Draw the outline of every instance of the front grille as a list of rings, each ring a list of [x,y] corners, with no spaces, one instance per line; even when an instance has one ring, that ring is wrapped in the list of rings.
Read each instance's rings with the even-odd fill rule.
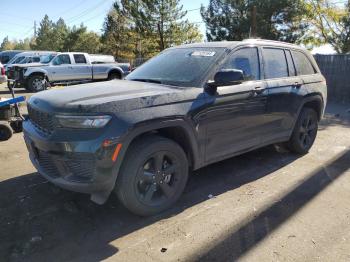
[[[37,159],[42,170],[49,176],[55,178],[59,177],[60,175],[59,171],[56,165],[54,160],[51,155],[45,152],[38,150],[37,150],[38,152],[37,157],[38,157]]]
[[[28,103],[28,115],[31,122],[40,130],[45,133],[50,134],[53,132],[55,126],[54,124],[54,120],[52,115],[48,113],[35,109],[30,105]]]
[[[92,181],[95,172],[95,168],[96,164],[95,159],[91,154],[79,154],[73,155],[69,157],[62,157],[39,150],[38,149],[37,159],[40,166],[44,173],[52,178],[63,177],[67,180],[77,182],[88,182]]]

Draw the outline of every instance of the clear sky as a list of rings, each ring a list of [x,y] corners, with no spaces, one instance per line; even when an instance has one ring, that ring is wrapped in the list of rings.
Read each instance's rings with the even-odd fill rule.
[[[36,21],[38,26],[45,13],[49,16],[51,20],[55,21],[61,16],[69,26],[84,24],[89,29],[101,33],[101,30],[105,15],[109,10],[114,2],[114,0],[27,0],[12,0],[8,1],[2,0],[0,7],[0,41],[7,36],[11,39],[22,39],[33,35],[34,21]],[[200,8],[201,4],[207,5],[210,0],[181,0],[184,10],[189,10],[187,17],[190,22],[201,22],[202,20],[198,8]],[[205,33],[205,27],[203,23],[198,23],[203,34]]]

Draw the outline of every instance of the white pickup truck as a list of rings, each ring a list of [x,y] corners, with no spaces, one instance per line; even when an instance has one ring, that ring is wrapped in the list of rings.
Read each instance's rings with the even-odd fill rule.
[[[36,92],[44,90],[47,86],[59,84],[72,84],[96,81],[104,80],[121,79],[125,77],[130,71],[130,64],[126,63],[116,63],[113,56],[99,55],[90,55],[86,53],[70,52],[66,53],[58,53],[56,57],[47,65],[39,64],[15,65],[13,80],[16,80],[16,87],[21,86],[31,91]]]

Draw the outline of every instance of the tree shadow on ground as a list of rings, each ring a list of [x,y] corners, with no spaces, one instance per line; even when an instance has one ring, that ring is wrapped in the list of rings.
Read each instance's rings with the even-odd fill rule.
[[[210,261],[235,261],[255,246],[259,244],[261,241],[294,215],[310,201],[314,198],[334,181],[346,172],[350,167],[350,150],[347,150],[340,154],[330,161],[324,166],[317,169],[310,174],[307,179],[294,189],[288,193],[278,202],[274,203],[263,210],[258,211],[259,215],[250,221],[245,222],[240,228],[227,235],[220,241],[215,242],[214,246],[208,250],[204,250],[202,254],[189,260]]]

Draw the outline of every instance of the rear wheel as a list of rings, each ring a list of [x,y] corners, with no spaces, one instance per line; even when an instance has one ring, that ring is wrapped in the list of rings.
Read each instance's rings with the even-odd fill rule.
[[[108,76],[108,80],[114,80],[121,79],[121,74],[117,72],[111,72]]]
[[[293,152],[300,154],[304,154],[308,153],[314,142],[317,134],[318,126],[318,116],[315,110],[310,108],[303,108],[300,114],[296,124],[290,140],[287,143],[288,148]]]
[[[33,92],[39,92],[45,90],[47,87],[47,82],[44,76],[42,75],[34,75],[29,78],[27,83],[28,85],[28,89]]]
[[[153,215],[167,209],[175,203],[181,195],[187,182],[188,174],[188,163],[186,155],[181,147],[176,143],[169,139],[157,136],[151,136],[132,144],[123,162],[117,182],[115,190],[121,202],[133,213],[143,216]]]
[[[8,140],[12,137],[13,133],[13,132],[10,126],[7,122],[0,122],[0,141],[4,141]]]

